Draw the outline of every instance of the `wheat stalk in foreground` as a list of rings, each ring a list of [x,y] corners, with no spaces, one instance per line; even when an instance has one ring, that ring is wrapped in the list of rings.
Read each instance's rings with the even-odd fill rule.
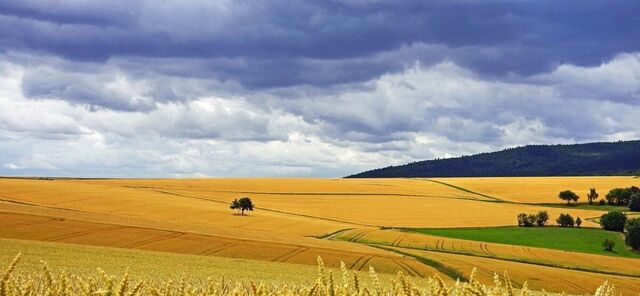
[[[100,270],[97,277],[68,273],[52,274],[47,265],[43,261],[43,270],[41,274],[16,275],[14,272],[20,259],[19,253],[0,277],[0,296],[20,296],[43,295],[51,296],[76,295],[132,296],[137,295],[167,296],[181,295],[209,295],[213,296],[230,295],[240,296],[249,295],[284,295],[333,296],[375,296],[392,295],[415,296],[531,296],[546,292],[533,292],[528,289],[525,282],[524,288],[515,290],[507,274],[501,277],[496,274],[492,285],[481,284],[476,278],[474,269],[468,282],[457,281],[454,285],[448,285],[437,275],[428,279],[427,284],[421,287],[413,283],[410,277],[399,273],[390,286],[383,288],[372,266],[369,271],[371,286],[364,285],[355,272],[351,272],[341,263],[341,282],[336,284],[332,271],[326,269],[322,260],[318,256],[318,276],[313,284],[281,284],[249,283],[193,279],[189,280],[183,276],[178,282],[168,281],[154,283],[132,281],[127,271],[119,280]],[[594,296],[616,296],[615,287],[606,282],[595,291]]]

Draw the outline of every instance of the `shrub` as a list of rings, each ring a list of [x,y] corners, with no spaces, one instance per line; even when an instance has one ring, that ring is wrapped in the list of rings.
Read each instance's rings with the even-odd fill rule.
[[[609,239],[605,239],[602,243],[602,246],[605,251],[607,251],[612,252],[614,247],[615,247],[615,241]]]
[[[633,249],[637,251],[640,250],[640,218],[634,218],[627,221],[625,227],[626,231],[625,238],[625,243]]]
[[[535,219],[537,226],[542,227],[546,224],[549,218],[548,212],[546,211],[539,211],[536,216],[536,219]]]
[[[635,194],[631,195],[629,205],[629,209],[632,211],[640,211],[640,193],[633,193]]]
[[[610,211],[607,213],[602,215],[600,219],[600,224],[603,229],[613,231],[618,231],[622,232],[624,229],[625,223],[627,219],[626,214],[620,211]]]
[[[557,224],[561,226],[562,227],[573,227],[575,224],[574,218],[569,214],[560,214],[560,215],[556,220]]]
[[[579,227],[581,226],[582,221],[580,217],[577,217],[575,221],[576,226]]]
[[[567,204],[570,204],[572,201],[576,203],[579,198],[579,196],[572,191],[570,190],[564,190],[566,191],[561,191],[558,196],[561,199],[567,202]]]
[[[604,206],[606,203],[604,199],[602,199],[599,201],[599,205],[601,206]]]

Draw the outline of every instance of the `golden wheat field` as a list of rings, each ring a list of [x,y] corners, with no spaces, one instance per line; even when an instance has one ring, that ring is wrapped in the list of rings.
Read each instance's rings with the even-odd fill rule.
[[[626,258],[451,239],[379,229],[383,227],[478,227],[515,225],[517,213],[545,210],[553,217],[565,212],[583,218],[585,227],[596,227],[595,222],[586,219],[599,217],[604,211],[590,209],[550,207],[520,203],[517,188],[537,188],[528,178],[496,178],[497,188],[503,188],[500,194],[474,185],[493,181],[485,178],[483,182],[472,179],[231,179],[34,179],[0,178],[0,238],[78,245],[83,248],[108,247],[139,252],[153,251],[205,258],[225,258],[267,264],[289,264],[315,266],[320,255],[328,268],[338,268],[343,261],[347,269],[365,272],[372,266],[382,274],[402,273],[419,280],[435,274],[452,283],[456,278],[450,271],[468,274],[473,264],[462,265],[436,256],[469,254],[478,259],[508,259],[527,263],[495,265],[497,269],[505,267],[519,281],[533,275],[530,268],[544,267],[545,276],[531,279],[549,291],[584,292],[568,282],[548,279],[569,274],[579,280],[586,279],[578,269],[593,271],[597,279],[589,282],[590,288],[609,276],[624,281],[618,274],[627,275],[633,284],[640,276],[640,260]],[[605,184],[597,178],[556,178],[553,189],[545,188],[540,191],[579,187],[590,183]],[[249,215],[240,215],[228,208],[230,200],[244,196],[250,197],[257,206]],[[441,265],[432,265],[406,252],[422,250]],[[541,196],[539,201],[532,195],[522,200],[528,203],[551,202]],[[616,178],[604,178],[612,186],[626,186],[630,183],[615,183]],[[623,284],[620,288],[626,295],[637,290]],[[405,250],[401,252],[380,248],[376,245],[392,246]]]
[[[586,196],[589,192],[589,188],[595,188],[599,194],[599,199],[603,199],[608,192],[614,188],[623,187],[640,186],[640,179],[632,176],[600,176],[596,177],[536,177],[472,178],[435,178],[433,179],[468,189],[475,192],[481,192],[487,195],[510,201],[532,203],[555,203],[559,202],[558,193],[563,190],[571,190],[577,193],[580,197],[580,202],[587,202]]]
[[[428,278],[424,283],[416,283],[414,278],[398,273],[396,278],[385,284],[372,266],[364,279],[361,273],[349,271],[343,263],[338,273],[326,268],[321,258],[317,258],[318,270],[315,279],[298,282],[287,282],[283,279],[273,283],[252,280],[247,283],[236,279],[231,280],[193,277],[188,277],[184,274],[177,280],[141,280],[132,278],[127,269],[122,276],[117,277],[100,270],[97,275],[78,274],[65,272],[59,273],[53,272],[45,261],[41,261],[41,272],[36,275],[31,271],[27,276],[16,274],[21,271],[19,265],[22,257],[20,253],[9,263],[0,280],[0,291],[3,296],[34,295],[160,295],[238,295],[298,295],[321,296],[373,295],[434,296],[438,295],[483,296],[511,296],[517,294],[521,296],[536,295],[550,295],[546,292],[531,291],[526,284],[518,286],[506,272],[503,277],[495,274],[491,285],[482,283],[474,268],[467,282],[457,281],[453,284],[447,283],[438,274]],[[615,286],[606,281],[595,290],[594,296],[614,296],[617,292]]]

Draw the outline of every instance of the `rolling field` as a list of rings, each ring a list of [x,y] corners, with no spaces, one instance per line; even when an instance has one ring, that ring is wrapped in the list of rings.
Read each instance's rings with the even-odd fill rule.
[[[540,209],[535,206],[499,202],[494,199],[441,184],[419,179],[320,179],[309,181],[305,179],[208,179],[204,180],[165,181],[161,180],[110,180],[88,181],[88,183],[103,186],[116,186],[120,188],[136,188],[142,191],[170,194],[222,203],[227,203],[231,199],[240,195],[249,195],[261,209],[269,210],[279,213],[289,213],[336,222],[343,222],[352,225],[378,227],[385,226],[404,227],[419,227],[425,225],[436,227],[491,226],[511,225],[519,212],[532,212]],[[594,217],[599,216],[597,212],[579,209],[548,208],[550,215],[556,215],[565,212],[581,217]],[[460,213],[458,219],[451,219],[449,212],[456,211]],[[585,221],[585,226],[597,226],[593,222]],[[477,211],[478,206],[487,212]],[[495,215],[486,215],[490,211]]]
[[[0,239],[0,263],[3,270],[8,265],[16,254],[21,253],[20,267],[16,272],[27,274],[41,273],[43,259],[54,273],[64,271],[73,273],[97,275],[98,268],[103,269],[114,275],[121,275],[128,271],[131,276],[141,280],[152,281],[177,280],[182,276],[204,279],[209,277],[215,279],[230,279],[247,282],[259,279],[264,282],[281,284],[291,282],[299,282],[303,283],[317,275],[318,269],[316,265],[307,265],[214,256],[206,256],[105,247],[78,245],[62,243],[33,241],[9,239]],[[394,276],[380,272],[379,277],[384,284],[388,284]],[[366,280],[368,270],[362,272],[356,271]],[[418,283],[424,283],[423,279],[419,277],[414,279]],[[340,269],[334,269],[334,273],[338,274]]]
[[[477,181],[467,180],[470,186],[459,179],[248,179],[61,179],[49,180],[0,178],[0,238],[70,244],[80,248],[107,247],[138,252],[159,252],[206,258],[227,258],[231,260],[250,260],[259,264],[293,264],[315,267],[318,254],[329,267],[337,267],[342,260],[350,270],[365,271],[372,265],[381,273],[402,273],[418,278],[438,274],[450,281],[456,280],[450,271],[467,274],[472,268],[441,259],[442,265],[429,265],[429,261],[377,247],[387,246],[442,256],[467,254],[471,257],[527,265],[506,265],[514,278],[523,279],[531,274],[527,266],[544,267],[549,276],[587,271],[602,277],[625,275],[634,280],[640,277],[640,259],[635,259],[584,253],[587,249],[567,250],[560,245],[556,251],[549,245],[533,247],[468,240],[380,229],[384,227],[409,228],[436,228],[512,226],[518,213],[547,210],[552,218],[564,212],[584,219],[583,226],[598,226],[587,218],[599,217],[604,212],[592,209],[554,207],[521,203],[513,195],[517,188],[535,187],[528,178],[496,178],[497,188],[512,188],[500,194],[472,186]],[[229,209],[229,201],[244,196],[250,197],[256,205],[255,211],[244,217]],[[558,178],[557,184],[581,186],[590,181],[577,178]],[[554,291],[575,291],[570,285],[555,283],[545,288]],[[534,197],[528,197],[525,203],[533,203]],[[606,182],[615,183],[615,178],[608,178]],[[613,187],[629,185],[624,183]]]
[[[320,255],[328,267],[338,267],[341,260],[352,270],[367,270],[367,263],[375,264],[379,271],[385,273],[395,273],[399,271],[422,276],[436,271],[412,260],[370,248],[365,252],[361,252],[316,246],[287,244],[265,241],[241,239],[184,232],[110,224],[94,223],[67,219],[8,213],[0,213],[0,237],[16,239],[28,239],[41,241],[112,247],[199,255],[249,259],[265,261],[310,264]]]
[[[621,187],[640,186],[640,179],[632,176],[599,176],[595,177],[508,177],[486,178],[433,178],[435,180],[462,187],[475,192],[481,192],[487,195],[509,201],[528,203],[559,203],[558,192],[565,190],[571,190],[580,196],[580,202],[587,202],[586,196],[590,188],[595,188],[599,194],[599,199],[603,199],[610,189]]]

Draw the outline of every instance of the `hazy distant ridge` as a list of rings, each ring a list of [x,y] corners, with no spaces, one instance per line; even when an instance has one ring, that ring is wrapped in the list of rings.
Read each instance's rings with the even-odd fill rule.
[[[506,149],[501,151],[454,158],[421,161],[399,166],[393,166],[376,169],[349,176],[347,178],[419,177],[521,176],[571,176],[594,175],[640,175],[640,140],[629,141],[560,145],[532,145]]]

